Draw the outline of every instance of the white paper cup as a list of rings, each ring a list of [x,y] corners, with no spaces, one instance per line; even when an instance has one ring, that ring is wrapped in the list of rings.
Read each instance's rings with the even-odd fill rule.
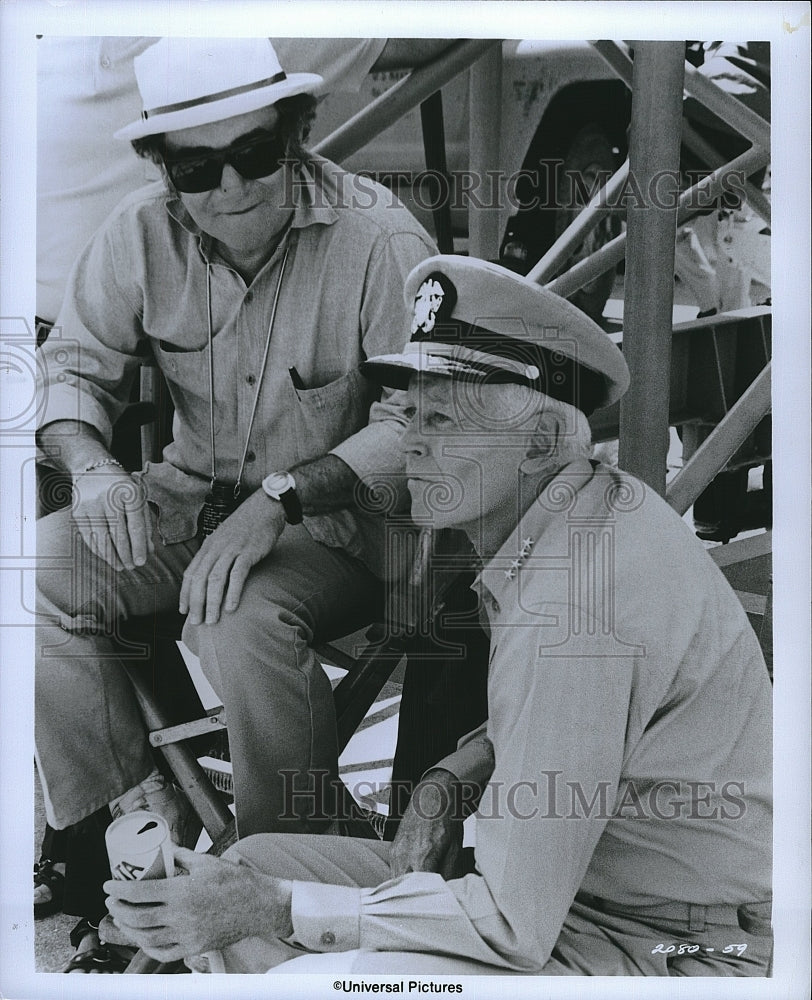
[[[137,811],[124,815],[113,821],[107,829],[105,836],[112,877],[118,880],[136,880],[165,878],[174,876],[174,851],[167,822],[163,817],[156,813],[145,811]]]

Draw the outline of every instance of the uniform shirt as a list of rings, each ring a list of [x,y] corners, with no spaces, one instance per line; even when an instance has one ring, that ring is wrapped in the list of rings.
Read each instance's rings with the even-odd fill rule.
[[[294,940],[313,951],[363,949],[434,952],[474,959],[516,971],[536,971],[545,965],[578,889],[621,904],[644,906],[670,901],[740,904],[769,898],[771,877],[771,694],[767,672],[753,630],[732,590],[685,523],[651,489],[618,471],[580,459],[564,468],[546,487],[478,579],[492,634],[488,724],[439,764],[463,780],[493,772],[475,819],[477,872],[447,883],[434,873],[411,873],[368,890],[294,882],[292,905]]]
[[[388,190],[365,178],[356,177],[318,156],[297,169],[289,192],[296,205],[289,235],[248,288],[238,273],[216,256],[210,237],[202,234],[179,200],[158,183],[133,194],[113,213],[77,261],[56,328],[42,349],[42,426],[60,419],[90,423],[109,443],[112,426],[126,404],[130,385],[142,361],[153,358],[165,376],[175,406],[174,441],[165,448],[163,462],[146,466],[143,477],[149,499],[159,507],[159,531],[167,544],[192,537],[211,475],[209,376],[206,273],[211,262],[216,473],[221,480],[236,480],[261,371],[274,297],[280,291],[267,364],[244,472],[244,496],[258,488],[264,475],[333,452],[365,481],[377,481],[401,468],[399,437],[404,420],[395,394],[373,403],[374,388],[357,371],[365,357],[399,350],[407,336],[408,318],[403,299],[404,278],[416,264],[435,251],[431,239]],[[305,519],[315,539],[364,554],[354,515],[344,510],[333,515]],[[289,251],[283,278],[278,282],[286,247]]]
[[[158,39],[147,37],[77,37],[57,36],[40,38],[37,43],[37,316],[51,322],[57,317],[72,264],[93,234],[122,198],[160,175],[156,165],[135,155],[129,143],[113,139],[114,132],[140,117],[142,106],[132,61]],[[282,66],[289,72],[316,72],[325,80],[319,92],[357,90],[384,47],[387,39],[285,39],[271,39]]]

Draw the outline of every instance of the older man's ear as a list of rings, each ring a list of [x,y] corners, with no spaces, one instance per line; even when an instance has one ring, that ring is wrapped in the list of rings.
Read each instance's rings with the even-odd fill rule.
[[[559,414],[545,410],[539,414],[536,428],[528,434],[528,442],[526,454],[519,466],[520,472],[526,476],[534,476],[556,467],[561,464],[560,456],[562,439],[566,438],[567,430],[563,417]]]

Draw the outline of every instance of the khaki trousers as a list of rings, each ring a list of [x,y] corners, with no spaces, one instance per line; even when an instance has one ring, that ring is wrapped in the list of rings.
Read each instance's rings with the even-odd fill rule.
[[[253,569],[237,610],[223,614],[219,625],[203,626],[184,635],[200,655],[201,667],[226,705],[234,775],[238,828],[242,836],[262,831],[319,829],[327,821],[309,820],[320,803],[306,793],[317,777],[327,785],[337,774],[337,749],[331,685],[310,645],[314,638],[328,639],[354,631],[376,614],[383,585],[357,560],[314,541],[303,526],[287,526],[272,554]],[[142,780],[154,766],[136,699],[113,646],[121,620],[176,609],[183,572],[199,547],[196,540],[165,546],[155,531],[155,553],[146,566],[117,573],[86,549],[66,509],[38,521],[38,540],[35,738],[49,824],[57,830],[78,822]],[[305,791],[291,799],[291,788]]]

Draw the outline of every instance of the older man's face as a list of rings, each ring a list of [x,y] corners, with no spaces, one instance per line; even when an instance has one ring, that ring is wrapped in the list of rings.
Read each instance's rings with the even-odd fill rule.
[[[522,414],[506,413],[499,397],[505,387],[496,385],[466,385],[441,377],[413,377],[407,392],[406,413],[410,422],[403,439],[408,486],[412,499],[412,516],[419,521],[428,520],[433,528],[460,527],[471,533],[478,530],[486,519],[496,516],[503,518],[517,515],[520,464],[527,444],[526,420]]]
[[[230,164],[224,164],[219,185],[210,190],[198,194],[180,193],[181,200],[191,216],[201,229],[235,252],[249,254],[261,251],[283,222],[290,210],[282,210],[285,190],[284,171],[269,163],[269,176],[255,180],[244,179]],[[279,115],[273,106],[217,122],[167,133],[166,138],[167,158],[174,159],[190,155],[205,156],[206,152],[218,151],[239,142],[273,131],[277,127]]]

